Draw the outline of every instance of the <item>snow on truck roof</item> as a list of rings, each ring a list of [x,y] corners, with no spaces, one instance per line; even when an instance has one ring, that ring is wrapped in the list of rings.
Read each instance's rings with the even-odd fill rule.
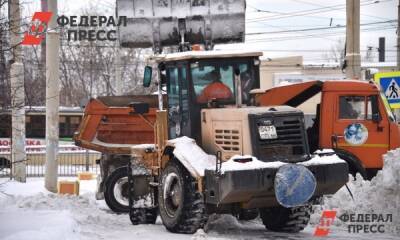
[[[162,54],[156,55],[149,57],[149,60],[152,60],[158,62],[164,62],[181,60],[198,59],[218,58],[247,57],[259,57],[263,55],[263,52],[259,52],[253,51],[254,52],[246,51],[223,51],[213,50],[211,51],[191,51],[174,53],[166,54]]]

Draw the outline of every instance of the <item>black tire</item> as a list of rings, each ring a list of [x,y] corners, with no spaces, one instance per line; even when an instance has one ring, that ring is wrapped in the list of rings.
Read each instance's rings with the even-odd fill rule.
[[[197,231],[198,229],[203,228],[207,220],[204,201],[201,193],[197,191],[197,184],[195,180],[181,164],[175,160],[172,160],[162,172],[159,183],[158,199],[160,215],[164,225],[169,232],[180,233],[186,233],[191,234]],[[164,188],[166,195],[164,198]]]
[[[104,197],[107,204],[109,208],[113,211],[117,213],[129,213],[129,188],[128,175],[128,171],[126,167],[121,167],[116,169],[109,175],[105,181],[105,186]],[[120,188],[115,185],[119,184]],[[118,189],[121,189],[118,193]]]
[[[300,206],[302,207],[286,208],[282,207],[266,208],[260,209],[260,216],[264,225],[268,229],[272,231],[281,232],[296,233],[302,231],[307,225],[310,219],[311,206]]]
[[[256,219],[259,215],[259,213],[258,209],[242,209],[240,213],[238,214],[237,219],[240,220],[244,221],[248,221]]]
[[[130,220],[133,225],[146,224],[155,224],[157,217],[157,208],[132,208],[130,212],[129,213]]]
[[[361,161],[353,154],[344,150],[340,149],[334,149],[334,150],[338,157],[339,157],[348,163],[349,169],[349,173],[354,177],[356,177],[357,172],[358,173],[366,180],[368,179],[368,175],[366,170],[362,165]]]

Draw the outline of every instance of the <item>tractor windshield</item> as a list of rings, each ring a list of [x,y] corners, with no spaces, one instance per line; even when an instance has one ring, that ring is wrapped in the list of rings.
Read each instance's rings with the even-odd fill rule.
[[[214,98],[222,99],[228,102],[234,103],[236,94],[235,83],[235,69],[240,69],[240,78],[242,86],[242,94],[243,103],[247,103],[250,99],[250,90],[258,87],[257,80],[256,82],[253,66],[254,66],[253,61],[246,60],[240,61],[233,61],[230,59],[226,61],[222,60],[218,61],[198,61],[190,64],[190,71],[197,103],[206,103]]]

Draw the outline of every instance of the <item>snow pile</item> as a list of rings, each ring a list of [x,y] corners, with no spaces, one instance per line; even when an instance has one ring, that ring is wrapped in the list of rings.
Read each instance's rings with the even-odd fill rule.
[[[288,163],[278,161],[270,162],[264,162],[259,160],[255,157],[246,155],[246,156],[235,155],[227,161],[222,163],[221,170],[222,173],[229,171],[251,170],[251,169],[274,168],[278,168]],[[310,160],[303,162],[297,163],[306,166],[311,166],[323,164],[330,164],[343,163],[345,162],[335,154],[328,155],[314,155]],[[240,162],[241,159],[245,160],[246,159],[253,159],[250,161],[244,162]],[[214,168],[215,170],[215,165]]]
[[[221,173],[232,171],[248,170],[266,168],[278,168],[286,163],[277,161],[275,162],[264,162],[259,160],[255,157],[250,156],[246,155],[244,156],[236,155],[232,157],[227,161],[222,163],[221,168]],[[245,162],[238,162],[242,159],[251,159],[251,161]],[[212,169],[215,169],[215,165],[214,168]]]
[[[55,239],[68,240],[73,240],[78,239],[82,240],[115,239],[123,240],[140,239],[144,240],[161,239],[171,240],[190,239],[191,236],[169,233],[162,224],[159,219],[155,225],[145,225],[133,226],[131,223],[127,214],[115,214],[106,206],[104,201],[95,201],[96,180],[80,181],[80,196],[61,195],[50,193],[44,189],[44,178],[28,178],[27,183],[20,183],[0,178],[0,239],[15,240],[23,240],[27,239],[40,240],[51,240]]]
[[[370,181],[363,180],[361,176],[357,175],[356,180],[350,177],[351,181],[347,184],[354,196],[354,202],[352,199],[346,187],[341,188],[333,197],[324,199],[324,205],[317,209],[315,213],[312,217],[312,223],[318,223],[321,216],[322,209],[326,210],[335,209],[337,210],[337,216],[344,214],[382,214],[386,217],[386,214],[392,214],[392,222],[378,223],[385,225],[385,231],[400,234],[400,149],[388,152],[384,157],[384,166],[382,170],[378,172],[377,176]],[[337,218],[335,222],[336,225],[345,225],[342,221]]]
[[[27,210],[22,212],[17,210],[8,210],[6,211],[0,211],[0,220],[1,218],[0,230],[2,239],[7,240],[13,240],[28,239],[27,237],[32,240],[52,240],[56,239],[65,240],[69,240],[78,239],[79,237],[74,230],[79,228],[76,221],[73,218],[70,212],[66,211],[37,211]]]
[[[231,215],[211,215],[207,230],[198,230],[194,235],[169,233],[162,224],[159,217],[155,225],[132,225],[127,214],[115,214],[105,206],[104,201],[94,201],[94,194],[96,186],[96,180],[82,181],[80,186],[81,196],[62,196],[50,193],[44,190],[44,178],[29,178],[27,183],[8,182],[4,179],[0,179],[0,201],[0,239],[12,240],[17,239],[45,239],[73,239],[88,240],[107,239],[130,240],[134,239],[149,240],[157,239],[174,240],[185,240],[216,239],[220,240],[237,239],[290,239],[295,240],[314,239],[313,234],[316,226],[309,226],[303,231],[299,233],[282,233],[267,231],[259,219],[251,221],[239,221]],[[329,239],[399,239],[386,234],[370,234],[358,235],[347,233],[346,229],[337,227],[329,234]]]
[[[222,215],[217,214],[213,214],[209,216],[209,219],[205,229],[208,232],[212,231],[217,232],[221,234],[226,234],[234,230],[239,229],[241,224],[240,223],[234,216],[227,214],[220,214]]]
[[[319,149],[314,152],[316,154],[331,154],[336,152],[332,149]]]
[[[175,146],[173,153],[189,171],[192,175],[197,176],[204,176],[204,170],[210,168],[215,167],[216,158],[212,155],[205,153],[196,143],[194,139],[192,139],[185,136],[168,141],[168,144]]]
[[[341,159],[335,154],[331,154],[327,155],[324,154],[320,155],[314,155],[310,160],[303,162],[298,163],[301,164],[305,166],[311,166],[323,164],[331,164],[344,163],[345,161]]]
[[[168,141],[168,144],[175,147],[173,153],[189,171],[193,176],[204,176],[204,172],[206,169],[215,170],[216,166],[216,157],[205,152],[199,147],[193,139],[192,139],[185,136]],[[235,155],[221,165],[221,172],[246,170],[268,168],[278,168],[288,163],[278,161],[272,162],[268,162],[260,161],[255,157],[247,155],[243,156]],[[310,160],[299,163],[305,166],[309,166],[323,164],[335,164],[345,162],[329,150],[325,150],[318,153],[322,155],[314,155]],[[240,159],[251,159],[251,161],[247,161],[241,162]]]
[[[133,202],[133,207],[136,208],[141,208],[152,207],[153,205],[153,200],[151,194],[147,194],[147,195]]]

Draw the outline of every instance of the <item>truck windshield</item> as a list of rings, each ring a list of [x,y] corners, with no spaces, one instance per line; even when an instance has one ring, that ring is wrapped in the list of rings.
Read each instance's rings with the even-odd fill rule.
[[[385,94],[381,92],[381,98],[383,102],[387,113],[390,120],[391,121],[395,121],[395,117],[392,111],[385,95],[383,95]]]
[[[222,60],[218,62],[203,61],[195,62],[190,64],[190,71],[197,102],[202,103],[206,103],[208,99],[204,95],[211,89],[213,84],[217,85],[218,91],[222,92],[223,91],[228,92],[228,93],[220,95],[225,96],[221,98],[230,102],[234,103],[234,97],[236,93],[234,77],[234,73],[236,68],[240,69],[240,74],[243,96],[242,94],[243,103],[247,103],[250,98],[249,94],[250,90],[254,88],[255,82],[254,73],[249,62],[251,61],[236,62],[227,63]],[[229,90],[232,94],[229,94]]]

